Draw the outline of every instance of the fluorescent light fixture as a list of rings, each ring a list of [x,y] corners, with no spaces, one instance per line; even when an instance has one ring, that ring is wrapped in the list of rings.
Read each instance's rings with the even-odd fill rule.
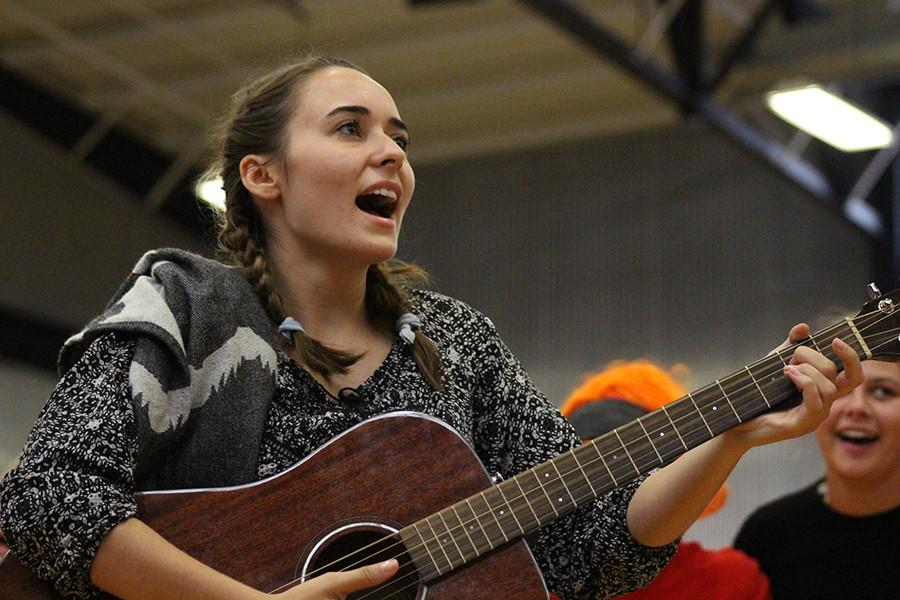
[[[799,129],[845,152],[855,152],[883,148],[892,144],[892,131],[884,122],[828,91],[818,84],[806,86],[769,92],[766,96],[766,103],[773,112]]]
[[[223,182],[221,178],[204,180],[197,183],[194,190],[197,197],[215,209],[225,211],[225,204],[226,196],[223,187]]]

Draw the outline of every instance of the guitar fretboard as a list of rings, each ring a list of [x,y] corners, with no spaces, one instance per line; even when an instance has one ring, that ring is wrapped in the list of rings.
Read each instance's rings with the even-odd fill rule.
[[[796,347],[802,344],[814,348],[843,368],[831,347],[831,340],[838,336],[855,349],[861,358],[872,357],[866,342],[853,320],[848,320],[817,333],[799,344],[774,353],[735,373],[540,465],[484,490],[403,529],[399,533],[424,582],[439,577],[510,541],[532,532],[594,499],[676,459],[680,455],[737,425],[757,416],[796,394],[796,388],[783,371]]]

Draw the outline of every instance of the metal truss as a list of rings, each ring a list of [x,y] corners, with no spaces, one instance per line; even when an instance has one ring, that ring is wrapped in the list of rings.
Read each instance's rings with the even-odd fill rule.
[[[876,154],[845,198],[840,196],[824,172],[801,156],[794,144],[785,144],[759,130],[716,100],[714,94],[731,70],[748,52],[768,19],[780,8],[785,19],[797,19],[807,3],[797,0],[761,0],[752,12],[732,0],[712,2],[701,0],[656,0],[656,8],[636,44],[626,41],[605,27],[580,5],[566,0],[519,0],[522,4],[563,29],[605,59],[617,65],[659,94],[673,102],[687,115],[694,115],[734,141],[813,197],[836,209],[889,253],[891,263],[875,265],[881,279],[895,281],[900,273],[900,236],[895,235],[900,229],[900,186],[894,185],[890,216],[875,208],[868,200],[875,185],[892,164],[896,165],[900,142],[900,124],[895,128],[893,145]],[[703,33],[704,15],[711,4],[726,11],[741,31],[714,63],[708,56]],[[668,68],[655,57],[663,39],[667,39],[674,68]],[[900,168],[895,166],[895,179],[900,175]]]

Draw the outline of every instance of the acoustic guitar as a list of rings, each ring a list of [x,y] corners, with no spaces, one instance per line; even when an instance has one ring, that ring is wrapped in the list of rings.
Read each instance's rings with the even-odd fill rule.
[[[859,313],[592,441],[504,481],[494,483],[470,447],[454,430],[435,418],[413,413],[385,414],[351,428],[285,472],[252,484],[220,489],[145,492],[136,495],[140,518],[172,543],[211,567],[262,591],[279,592],[326,571],[346,570],[392,557],[398,557],[402,570],[385,585],[351,594],[354,600],[410,599],[429,600],[514,598],[524,600],[549,598],[542,576],[523,537],[650,470],[670,463],[686,451],[739,424],[797,398],[796,388],[782,372],[797,345],[814,347],[842,367],[829,344],[837,336],[849,344],[861,359],[896,359],[899,329],[894,298],[898,292],[882,296],[872,287],[874,297]],[[46,583],[37,579],[10,553],[0,565],[0,596],[30,600],[61,598]]]

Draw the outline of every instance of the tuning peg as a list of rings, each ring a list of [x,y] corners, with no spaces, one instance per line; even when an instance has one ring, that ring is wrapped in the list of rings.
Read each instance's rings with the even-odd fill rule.
[[[879,298],[881,296],[881,292],[875,283],[869,283],[866,288],[869,296],[872,300]]]

